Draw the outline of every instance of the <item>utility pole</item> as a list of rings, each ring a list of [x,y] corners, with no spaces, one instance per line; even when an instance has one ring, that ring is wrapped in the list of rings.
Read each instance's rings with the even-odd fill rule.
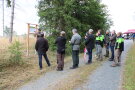
[[[3,10],[3,37],[4,35],[4,25],[5,27],[4,22],[4,0],[2,0],[2,4]]]
[[[9,42],[12,43],[13,33],[13,27],[14,15],[15,4],[15,0],[11,0],[11,20],[10,27],[11,31],[10,34],[11,32]]]

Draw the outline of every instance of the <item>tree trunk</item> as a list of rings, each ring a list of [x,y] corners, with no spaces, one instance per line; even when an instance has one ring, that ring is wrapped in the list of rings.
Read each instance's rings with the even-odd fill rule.
[[[12,43],[13,33],[13,27],[14,15],[15,2],[15,0],[12,0],[11,3],[12,3],[11,6],[11,20],[10,27],[11,31],[10,34],[11,32],[9,42]]]
[[[4,22],[4,0],[3,0],[2,4],[3,10],[3,37],[4,35],[4,25],[5,27]]]

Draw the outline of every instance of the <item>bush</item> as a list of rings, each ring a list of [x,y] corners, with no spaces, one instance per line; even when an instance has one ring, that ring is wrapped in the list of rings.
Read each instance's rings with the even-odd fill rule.
[[[11,64],[15,64],[20,65],[22,62],[22,51],[21,53],[22,46],[20,42],[18,41],[16,41],[9,46],[9,51],[10,55],[9,60],[11,63]]]

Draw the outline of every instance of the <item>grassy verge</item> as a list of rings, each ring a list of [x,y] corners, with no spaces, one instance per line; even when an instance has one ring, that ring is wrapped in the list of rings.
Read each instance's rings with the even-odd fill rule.
[[[50,67],[48,67],[44,59],[43,60],[43,70],[39,70],[38,61],[37,55],[32,56],[28,58],[29,57],[23,57],[23,59],[24,63],[22,65],[18,66],[10,65],[11,64],[6,61],[4,62],[0,62],[0,90],[13,90],[18,87],[26,83],[31,80],[37,79],[39,77],[43,74],[49,71],[54,70],[55,70],[57,64],[56,63],[56,54],[54,53],[48,52],[48,56],[51,62],[52,66]],[[69,62],[71,59],[70,55],[69,57],[68,55],[65,59],[65,63]]]
[[[135,43],[131,48],[128,54],[127,60],[126,61],[124,73],[123,84],[123,90],[135,90]]]

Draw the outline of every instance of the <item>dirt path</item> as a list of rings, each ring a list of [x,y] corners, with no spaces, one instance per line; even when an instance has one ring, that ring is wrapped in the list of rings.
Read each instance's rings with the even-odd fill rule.
[[[123,68],[125,61],[126,56],[128,51],[132,44],[132,41],[131,40],[125,41],[125,51],[123,53],[121,58],[122,62],[122,66],[120,67],[111,67],[109,66],[113,63],[109,61],[104,62],[102,65],[103,66],[98,67],[98,69],[93,72],[92,75],[89,76],[89,80],[84,84],[78,88],[74,89],[77,90],[120,90],[121,86],[122,74]]]

